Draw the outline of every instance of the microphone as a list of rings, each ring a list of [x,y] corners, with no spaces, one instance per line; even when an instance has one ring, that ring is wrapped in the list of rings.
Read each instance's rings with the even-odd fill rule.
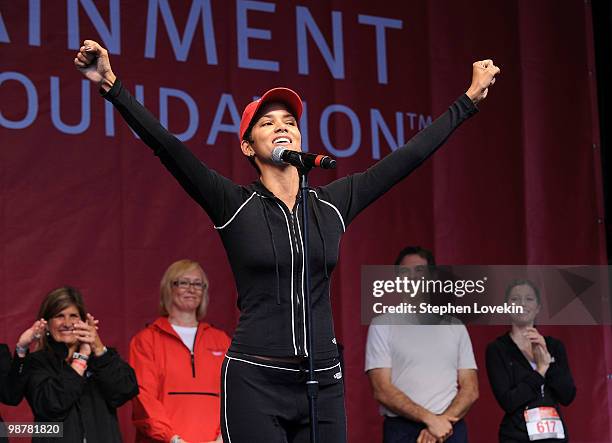
[[[274,163],[281,164],[285,163],[290,164],[299,168],[308,168],[319,167],[323,169],[336,169],[336,160],[330,157],[325,155],[294,151],[281,146],[274,147],[272,154],[272,159]]]

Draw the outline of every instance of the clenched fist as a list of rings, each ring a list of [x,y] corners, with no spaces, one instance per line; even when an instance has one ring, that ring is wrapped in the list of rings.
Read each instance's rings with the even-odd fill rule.
[[[74,59],[75,68],[82,72],[84,76],[105,91],[109,90],[115,82],[116,77],[112,71],[109,58],[108,51],[101,46],[96,42],[92,40],[85,40],[80,48]]]
[[[492,60],[488,59],[489,60],[478,61],[473,63],[472,78],[472,82],[466,94],[471,99],[474,104],[476,104],[483,100],[488,95],[488,88],[495,83],[495,76],[500,73],[499,67],[495,66]]]

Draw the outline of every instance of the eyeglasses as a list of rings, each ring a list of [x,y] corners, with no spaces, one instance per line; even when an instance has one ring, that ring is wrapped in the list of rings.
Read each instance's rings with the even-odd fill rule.
[[[207,283],[200,281],[191,281],[183,279],[178,280],[174,281],[173,280],[172,285],[182,290],[188,290],[192,286],[196,292],[201,292],[207,288]]]

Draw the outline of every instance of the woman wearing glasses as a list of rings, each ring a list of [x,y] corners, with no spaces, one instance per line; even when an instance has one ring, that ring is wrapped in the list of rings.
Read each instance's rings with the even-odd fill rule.
[[[160,286],[160,317],[133,338],[130,345],[130,362],[136,372],[141,394],[133,400],[133,421],[137,431],[137,442],[155,442],[160,441],[176,443],[187,442],[220,441],[220,386],[219,382],[222,362],[230,343],[229,337],[223,332],[202,321],[206,313],[209,300],[208,289],[208,278],[199,264],[190,260],[180,260],[170,265],[162,278]]]

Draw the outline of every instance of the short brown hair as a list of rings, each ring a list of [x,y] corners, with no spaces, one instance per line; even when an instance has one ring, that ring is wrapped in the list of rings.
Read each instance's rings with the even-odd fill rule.
[[[208,277],[198,262],[187,259],[183,259],[173,263],[168,267],[163,276],[160,283],[160,294],[159,311],[160,315],[168,317],[169,313],[169,309],[172,302],[172,292],[173,284],[179,276],[193,269],[197,269],[202,275],[202,279],[206,283],[203,289],[202,300],[197,309],[196,315],[198,319],[202,319],[206,314],[209,299],[208,286]]]

